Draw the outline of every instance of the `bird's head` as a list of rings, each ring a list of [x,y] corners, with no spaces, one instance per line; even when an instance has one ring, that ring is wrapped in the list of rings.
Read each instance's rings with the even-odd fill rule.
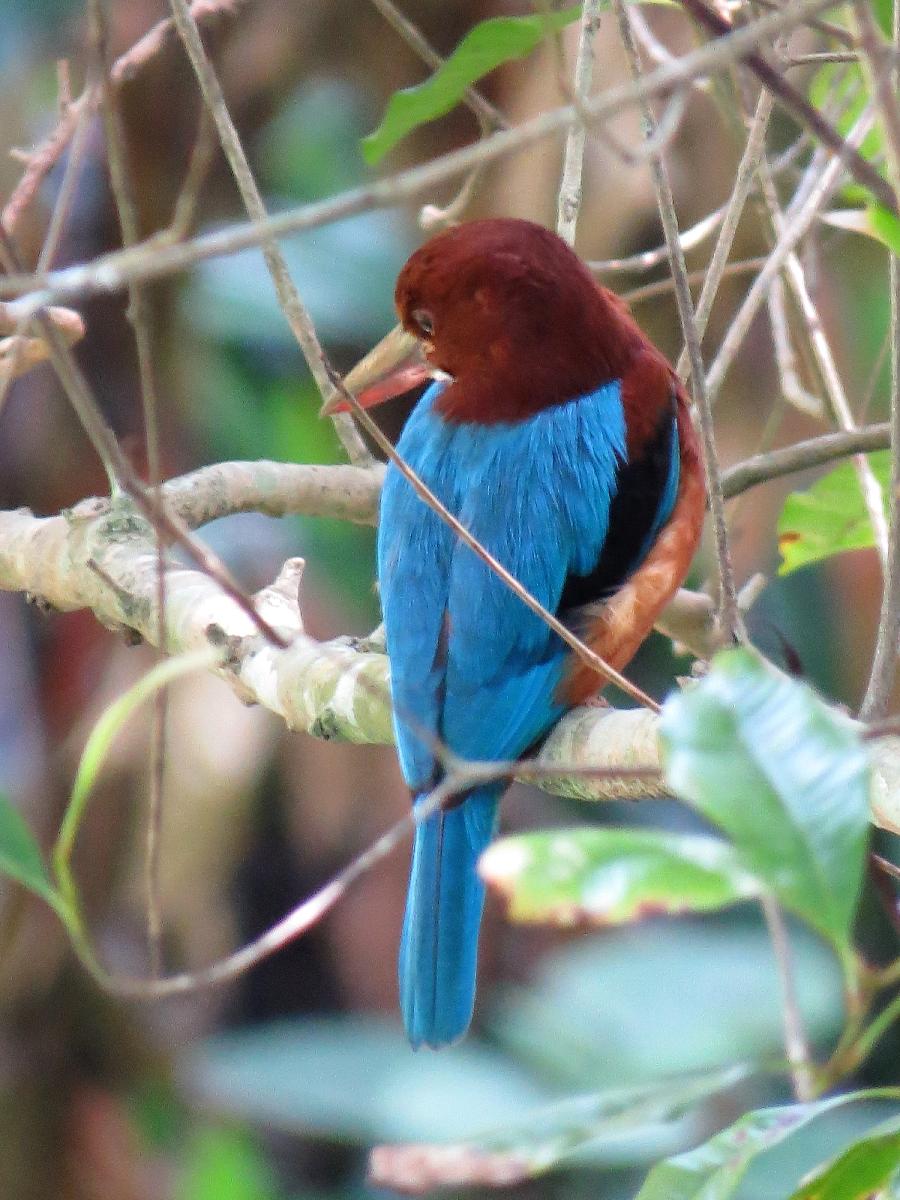
[[[401,270],[394,295],[403,328],[417,340],[428,366],[420,372],[448,376],[452,380],[439,401],[441,410],[451,418],[489,423],[516,419],[584,394],[621,375],[642,337],[623,305],[596,282],[589,270],[564,241],[542,226],[519,219],[499,218],[474,221],[439,233],[412,255]],[[377,403],[390,392],[383,384],[379,387]]]

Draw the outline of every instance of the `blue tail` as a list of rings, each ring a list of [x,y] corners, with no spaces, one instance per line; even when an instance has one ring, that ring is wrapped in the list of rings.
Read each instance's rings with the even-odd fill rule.
[[[438,813],[416,828],[409,887],[399,955],[400,1006],[408,1037],[415,1048],[423,1044],[436,1048],[461,1038],[470,1024],[474,1003],[478,938],[484,900],[484,887],[476,872],[477,859],[493,837],[500,788],[485,788],[473,793],[459,807]]]

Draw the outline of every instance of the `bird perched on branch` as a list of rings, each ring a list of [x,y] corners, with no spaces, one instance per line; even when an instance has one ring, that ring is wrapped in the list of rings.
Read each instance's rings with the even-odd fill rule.
[[[404,328],[418,339],[428,365],[406,366],[359,397],[362,404],[378,403],[429,375],[438,377],[420,398],[404,429],[396,450],[453,515],[527,590],[618,671],[627,664],[686,575],[701,533],[705,506],[703,475],[686,398],[667,360],[644,336],[621,301],[597,283],[585,265],[558,236],[528,221],[491,218],[441,232],[411,256],[397,279],[396,303]],[[420,497],[395,465],[389,465],[382,498],[378,542],[378,564],[400,764],[416,804],[442,779],[437,744],[466,760],[514,760],[534,747],[566,710],[592,697],[606,681],[572,651]],[[503,781],[475,788],[417,826],[399,961],[401,1009],[412,1045],[442,1046],[462,1036],[471,1020],[484,889],[475,864],[494,834]]]

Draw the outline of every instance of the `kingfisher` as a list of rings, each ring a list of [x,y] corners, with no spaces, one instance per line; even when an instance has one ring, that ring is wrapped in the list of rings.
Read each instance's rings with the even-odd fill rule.
[[[618,672],[626,666],[685,577],[700,539],[706,506],[703,470],[687,397],[669,362],[640,330],[623,302],[599,283],[567,243],[540,225],[515,218],[477,220],[441,232],[412,254],[398,276],[395,299],[402,326],[418,342],[419,364],[402,367],[358,397],[368,407],[429,379],[404,427],[396,451],[466,529],[542,604]],[[390,666],[394,726],[400,764],[415,805],[443,779],[439,745],[469,761],[512,760],[532,752],[565,711],[594,697],[606,682],[503,582],[417,494],[396,465],[387,466],[377,541],[377,566]],[[478,785],[416,826],[399,957],[401,1015],[412,1046],[440,1047],[460,1039],[472,1020],[484,886],[475,868],[497,827],[499,802],[507,782]]]

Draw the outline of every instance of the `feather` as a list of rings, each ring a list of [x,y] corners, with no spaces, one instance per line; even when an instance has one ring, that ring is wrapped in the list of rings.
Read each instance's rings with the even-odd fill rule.
[[[435,778],[435,758],[415,726],[437,733],[455,753],[470,759],[516,757],[525,751],[564,711],[552,698],[568,650],[564,643],[417,497],[401,472],[389,467],[383,494],[378,548],[379,576],[392,670],[396,734],[403,771],[411,787],[419,790]],[[397,446],[400,454],[462,523],[546,608],[556,611],[568,574],[587,571],[598,558],[606,536],[617,466],[626,449],[618,385],[609,385],[584,398],[548,409],[521,423],[483,428],[446,423],[434,410],[444,385],[434,384],[418,403]]]
[[[500,786],[472,793],[461,806],[430,816],[416,831],[399,959],[399,979],[402,1016],[412,1045],[436,1047],[454,1042],[466,1031],[471,1019],[475,994],[478,936],[484,900],[484,886],[476,872],[476,862],[493,837]]]

